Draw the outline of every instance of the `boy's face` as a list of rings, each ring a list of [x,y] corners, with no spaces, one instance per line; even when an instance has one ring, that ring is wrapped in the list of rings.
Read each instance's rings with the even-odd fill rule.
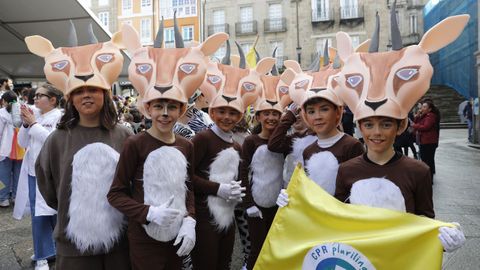
[[[262,110],[264,111],[260,111],[257,117],[257,120],[260,124],[261,122],[262,130],[264,129],[272,131],[275,129],[279,122],[281,114],[278,111],[274,110]]]
[[[403,129],[399,129],[397,120],[388,117],[374,116],[375,117],[370,117],[360,120],[360,130],[368,149],[368,151],[372,151],[381,154],[391,150],[393,146],[396,136],[401,134],[402,130]]]
[[[236,110],[232,108],[228,107],[217,107],[219,108],[215,108],[211,109],[211,111],[210,115],[213,121],[219,128],[225,132],[229,132],[235,127],[236,123],[238,123],[241,118],[241,113]]]
[[[180,116],[182,110],[182,104],[177,101],[166,99],[157,99],[151,101],[145,106],[147,111],[151,117],[152,121],[152,127],[156,129],[161,133],[167,133],[172,131],[174,126],[176,122]]]
[[[336,129],[342,115],[342,110],[339,110],[335,105],[330,102],[325,100],[322,100],[313,104],[306,105],[303,112],[304,118],[308,126],[316,133],[319,138],[328,138],[333,136],[337,133]]]

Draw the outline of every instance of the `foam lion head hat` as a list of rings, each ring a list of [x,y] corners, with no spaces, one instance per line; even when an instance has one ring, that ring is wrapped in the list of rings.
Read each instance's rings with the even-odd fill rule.
[[[283,81],[279,75],[275,63],[270,72],[271,75],[261,75],[261,80],[263,84],[263,90],[254,105],[254,111],[257,112],[265,110],[275,110],[282,113],[284,108],[289,105],[292,101],[289,95],[289,85]],[[272,55],[272,58],[275,58],[277,48],[275,48]],[[257,52],[257,62],[260,58]]]
[[[204,80],[207,68],[206,56],[212,55],[228,38],[227,33],[217,33],[211,36],[201,44],[189,48],[185,48],[184,43],[176,22],[176,18],[174,15],[175,48],[162,48],[163,40],[163,18],[153,47],[142,47],[138,33],[132,26],[125,24],[121,27],[125,45],[132,57],[130,65],[128,69],[129,79],[139,94],[140,98],[138,104],[139,108],[144,108],[145,104],[156,99],[168,99],[177,101],[183,104],[182,109],[182,114],[186,112],[188,100]],[[148,117],[148,113],[143,109],[142,113]]]
[[[47,80],[64,93],[64,96],[68,99],[71,93],[76,89],[83,87],[94,87],[110,91],[112,85],[117,79],[123,67],[123,57],[119,49],[123,47],[121,34],[118,32],[113,35],[110,41],[104,42],[99,42],[95,36],[91,25],[89,25],[88,31],[90,40],[88,45],[78,46],[76,31],[72,22],[70,20],[70,26],[69,47],[62,47],[54,48],[51,42],[47,39],[38,35],[29,36],[24,39],[30,52],[44,58],[45,62],[44,71]]]
[[[340,31],[336,36],[339,55],[345,65],[332,82],[332,85],[336,92],[352,111],[356,121],[373,116],[383,116],[401,120],[406,119],[412,107],[428,90],[433,71],[428,54],[435,52],[454,41],[462,32],[469,19],[469,15],[459,15],[446,18],[427,31],[418,45],[413,45],[403,48],[400,34],[395,14],[395,1],[392,5],[391,16],[392,51],[378,52],[379,36],[379,18],[377,13],[376,29],[368,53],[359,53],[353,51],[349,35]]]
[[[210,114],[212,109],[220,107],[229,107],[235,109],[243,115],[247,107],[255,102],[257,98],[263,90],[263,85],[261,80],[261,76],[269,72],[276,60],[270,57],[264,58],[259,61],[254,69],[250,69],[246,68],[246,63],[245,56],[242,49],[238,43],[236,43],[240,55],[239,66],[231,66],[230,48],[228,40],[227,45],[226,54],[221,63],[209,63],[205,80],[200,89],[208,101]]]

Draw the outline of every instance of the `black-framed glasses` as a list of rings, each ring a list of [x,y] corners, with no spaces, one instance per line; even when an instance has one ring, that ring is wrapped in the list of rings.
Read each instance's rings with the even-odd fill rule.
[[[50,98],[50,96],[46,94],[40,93],[36,93],[34,96],[35,99],[39,99],[43,97],[44,96],[48,98]]]

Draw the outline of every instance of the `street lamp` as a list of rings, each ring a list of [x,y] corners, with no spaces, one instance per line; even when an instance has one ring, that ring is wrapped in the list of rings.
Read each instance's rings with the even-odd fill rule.
[[[297,57],[297,61],[300,65],[301,63],[301,53],[302,47],[298,47],[296,49]]]

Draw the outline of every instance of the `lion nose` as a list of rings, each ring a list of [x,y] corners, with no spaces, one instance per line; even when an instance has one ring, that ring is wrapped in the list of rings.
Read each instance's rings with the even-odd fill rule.
[[[374,111],[381,106],[387,102],[387,99],[383,99],[385,100],[372,102],[365,100],[365,104],[369,107]]]
[[[85,82],[94,76],[95,75],[91,74],[89,75],[81,76],[75,75],[76,78],[81,80]]]

